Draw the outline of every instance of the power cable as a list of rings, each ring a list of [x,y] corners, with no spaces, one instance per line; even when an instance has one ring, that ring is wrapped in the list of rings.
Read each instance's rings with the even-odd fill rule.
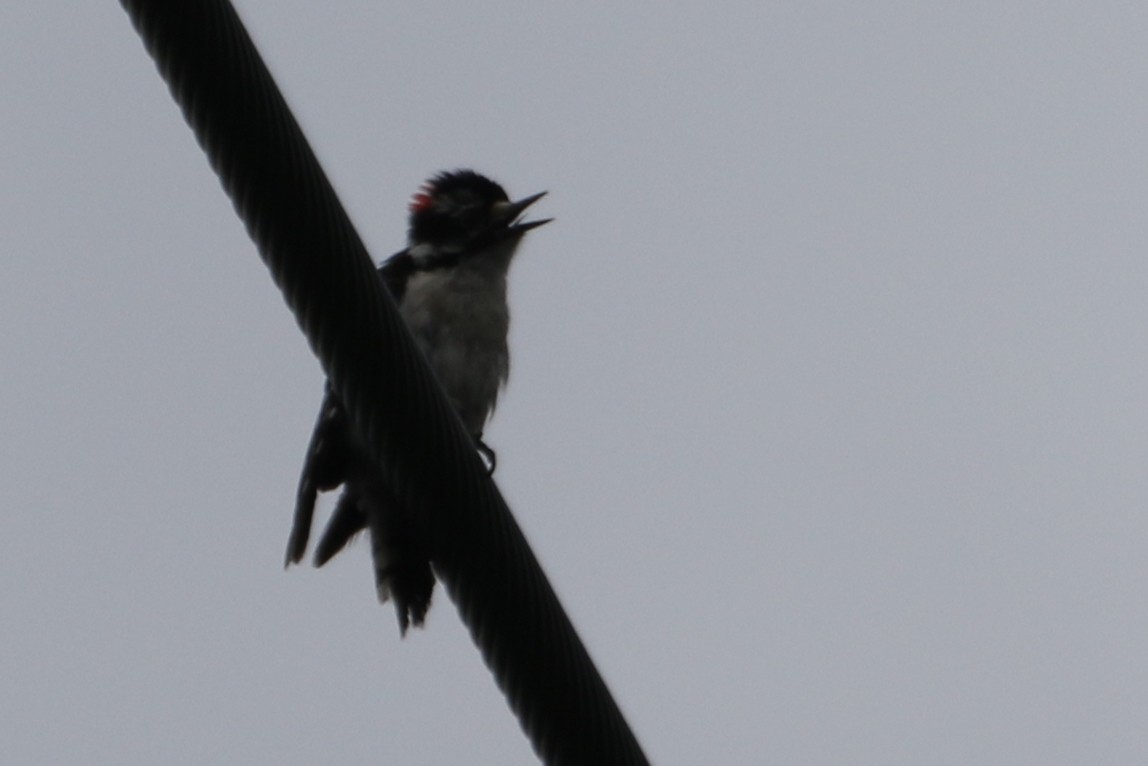
[[[424,530],[434,568],[539,757],[547,764],[647,764],[647,760],[561,606],[519,528],[375,273],[374,265],[239,18],[227,0],[121,0],[323,367],[386,479]]]

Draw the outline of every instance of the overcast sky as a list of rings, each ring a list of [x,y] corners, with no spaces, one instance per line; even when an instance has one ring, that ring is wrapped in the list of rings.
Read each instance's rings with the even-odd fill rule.
[[[406,200],[424,178],[443,168],[476,167],[519,196],[549,189],[537,212],[558,222],[530,234],[511,275],[513,375],[486,439],[499,451],[498,482],[650,758],[660,764],[1145,764],[1148,755],[1148,7],[1136,3],[962,2],[382,3],[242,0],[236,4],[376,260],[403,246]],[[376,605],[366,546],[360,543],[326,569],[281,569],[296,480],[321,394],[322,373],[127,18],[116,2],[8,0],[0,5],[0,624],[0,762],[15,764],[533,764],[535,757],[441,589],[425,628],[399,640],[393,610]]]

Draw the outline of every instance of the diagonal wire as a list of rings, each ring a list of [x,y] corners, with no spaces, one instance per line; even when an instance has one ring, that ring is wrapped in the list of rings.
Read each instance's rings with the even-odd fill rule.
[[[646,764],[646,758],[579,639],[494,483],[489,479],[464,430],[425,363],[378,278],[370,258],[242,24],[228,0],[121,0],[323,367],[386,478],[424,528],[435,569],[539,757],[548,764]]]

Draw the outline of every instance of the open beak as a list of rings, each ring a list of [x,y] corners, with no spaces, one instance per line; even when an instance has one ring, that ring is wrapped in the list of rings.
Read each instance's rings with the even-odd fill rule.
[[[500,218],[508,223],[510,231],[516,234],[520,234],[543,225],[553,220],[552,218],[534,221],[522,222],[516,220],[525,210],[548,193],[544,191],[513,202],[498,203],[503,207],[498,213]]]

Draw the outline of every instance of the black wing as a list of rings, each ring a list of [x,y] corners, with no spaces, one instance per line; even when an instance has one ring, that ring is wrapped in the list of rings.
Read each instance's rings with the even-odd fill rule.
[[[328,383],[320,412],[305,459],[298,489],[294,518],[287,551],[287,564],[298,563],[306,552],[318,493],[344,486],[343,491],[315,551],[315,564],[319,567],[336,554],[358,533],[370,527],[372,553],[378,594],[381,601],[394,600],[401,631],[404,635],[410,624],[421,625],[430,603],[434,582],[427,551],[400,514],[384,512],[396,502],[387,487],[371,477],[374,473],[339,399]],[[407,281],[416,268],[410,252],[402,251],[386,261],[377,272],[395,301],[401,301]]]
[[[350,456],[347,451],[352,447],[349,443],[346,418],[338,398],[328,384],[320,411],[307,452],[297,491],[295,512],[287,550],[286,564],[301,562],[307,548],[318,492],[332,490],[343,484],[347,477]]]
[[[336,489],[347,480],[356,447],[351,434],[351,427],[338,397],[328,383],[321,408],[305,458],[298,487],[294,517],[285,560],[288,565],[301,562],[308,544],[318,492]],[[341,550],[366,524],[365,515],[356,503],[344,496],[339,502],[316,550],[316,564],[320,566]],[[378,270],[379,276],[396,302],[401,301],[407,280],[416,267],[409,251],[403,250],[387,259]]]
[[[407,282],[416,269],[414,260],[409,251],[403,250],[387,259],[378,269],[379,275],[388,291],[396,303],[401,303]]]

